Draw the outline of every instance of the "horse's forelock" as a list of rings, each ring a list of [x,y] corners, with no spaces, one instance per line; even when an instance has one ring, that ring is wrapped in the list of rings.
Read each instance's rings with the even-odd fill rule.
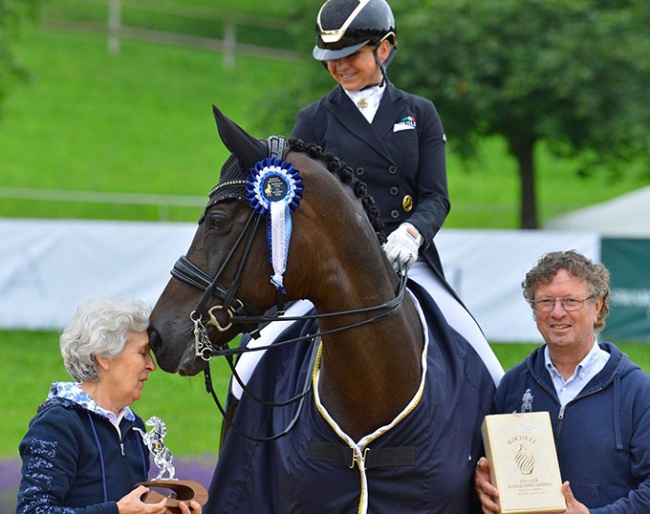
[[[379,218],[379,210],[369,193],[365,183],[356,178],[354,170],[344,162],[331,153],[323,151],[322,147],[314,144],[305,144],[302,140],[293,138],[288,140],[290,151],[305,153],[313,159],[321,161],[330,172],[339,177],[341,181],[353,189],[355,196],[359,198],[369,219],[381,242],[384,243],[383,223]],[[227,199],[234,199],[240,201],[246,201],[246,194],[245,183],[248,171],[243,169],[242,165],[235,155],[231,154],[222,167],[219,182],[209,193],[209,201],[199,220],[199,225],[204,220],[207,210],[218,202]]]

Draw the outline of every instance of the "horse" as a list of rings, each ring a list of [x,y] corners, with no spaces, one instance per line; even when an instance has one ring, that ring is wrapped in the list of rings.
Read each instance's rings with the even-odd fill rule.
[[[231,356],[249,349],[227,347],[240,333],[255,333],[261,323],[279,319],[264,313],[274,308],[281,314],[290,302],[307,298],[315,308],[291,325],[261,359],[233,416],[224,421],[230,428],[222,446],[204,513],[375,512],[470,514],[481,512],[473,490],[473,470],[483,451],[480,426],[489,409],[495,385],[478,353],[446,321],[434,300],[405,274],[396,273],[384,255],[378,211],[364,184],[356,179],[352,168],[316,146],[272,136],[265,140],[253,137],[213,106],[219,137],[231,153],[209,198],[191,245],[172,270],[172,276],[152,310],[149,332],[151,347],[162,370],[190,377],[208,369],[212,355]]]

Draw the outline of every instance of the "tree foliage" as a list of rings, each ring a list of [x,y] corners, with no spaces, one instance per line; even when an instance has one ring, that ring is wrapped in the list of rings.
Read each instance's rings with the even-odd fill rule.
[[[535,189],[535,147],[543,140],[557,156],[577,158],[582,164],[580,172],[588,173],[596,166],[619,170],[629,161],[649,156],[650,96],[650,3],[644,0],[395,0],[391,3],[397,19],[399,48],[397,57],[391,67],[391,75],[399,87],[434,100],[440,111],[448,137],[464,155],[470,155],[483,135],[499,135],[506,139],[509,151],[518,162],[521,184],[521,226],[535,229],[538,225]]]
[[[15,55],[15,46],[23,34],[25,25],[36,20],[43,0],[0,0],[0,115],[2,111],[2,107],[7,94],[18,80],[24,80],[27,76],[26,71]]]

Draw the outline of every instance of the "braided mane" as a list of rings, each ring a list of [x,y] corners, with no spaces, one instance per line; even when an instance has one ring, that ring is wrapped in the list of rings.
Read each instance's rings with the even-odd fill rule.
[[[360,199],[366,213],[381,244],[385,243],[386,237],[383,231],[384,225],[379,218],[379,210],[372,196],[368,193],[368,189],[365,183],[357,178],[353,169],[348,165],[330,152],[326,152],[319,146],[312,143],[306,144],[300,139],[292,138],[288,140],[290,150],[307,154],[312,158],[321,161],[330,172],[338,177],[341,182],[349,186],[353,191],[356,197]]]

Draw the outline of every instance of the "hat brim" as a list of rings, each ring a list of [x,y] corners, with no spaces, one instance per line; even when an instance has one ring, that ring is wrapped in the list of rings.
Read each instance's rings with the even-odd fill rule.
[[[369,40],[340,49],[331,49],[321,48],[317,46],[314,47],[312,53],[313,58],[319,61],[325,61],[339,59],[353,54],[371,41]]]

